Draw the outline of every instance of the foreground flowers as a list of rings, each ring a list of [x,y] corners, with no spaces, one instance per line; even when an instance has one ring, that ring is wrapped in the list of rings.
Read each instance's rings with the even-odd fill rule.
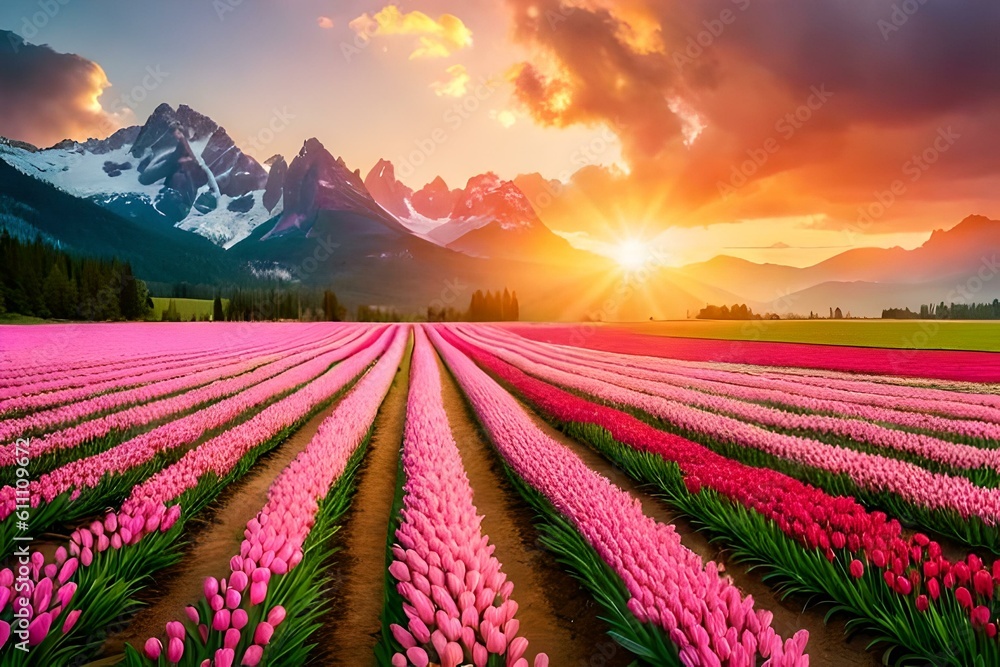
[[[805,647],[808,635],[804,630],[785,641],[770,628],[771,612],[755,610],[752,597],[744,598],[729,580],[721,576],[715,563],[704,564],[698,556],[681,545],[674,527],[659,524],[643,514],[639,502],[587,467],[580,459],[541,432],[507,392],[489,378],[433,328],[429,334],[470,401],[484,427],[511,469],[572,523],[601,559],[620,579],[628,591],[627,608],[617,612],[631,615],[640,626],[650,624],[666,634],[678,652],[672,662],[688,665],[717,664],[729,659],[733,665],[753,664],[757,657],[766,658],[768,665],[808,665]]]
[[[401,523],[395,534],[397,542],[392,548],[394,559],[389,569],[402,604],[395,614],[405,611],[406,625],[392,623],[390,628],[396,647],[391,663],[396,667],[424,667],[432,662],[447,667],[469,664],[484,667],[491,655],[505,657],[507,665],[529,667],[524,655],[529,642],[518,635],[517,604],[511,597],[514,585],[505,578],[488,537],[482,534],[472,492],[443,407],[437,360],[422,328],[417,328],[411,367],[409,398],[401,464],[405,478]],[[535,657],[534,667],[544,667],[549,661],[543,653]]]
[[[230,573],[225,579],[207,578],[204,583],[204,598],[186,609],[186,621],[167,622],[165,637],[152,637],[144,643],[142,655],[132,648],[128,654],[130,664],[145,664],[143,658],[156,664],[201,665],[204,659],[215,665],[301,664],[307,648],[302,644],[311,632],[310,605],[319,604],[317,582],[325,578],[320,568],[330,547],[321,545],[310,553],[307,567],[299,568],[306,556],[306,546],[317,525],[322,539],[349,504],[351,476],[379,407],[388,390],[404,352],[408,331],[403,326],[386,333],[392,340],[384,355],[325,419],[305,449],[278,476],[268,490],[268,501],[258,514],[247,523],[240,552],[229,561]]]
[[[483,350],[447,334],[467,354],[499,377],[545,414],[604,453],[638,479],[659,485],[678,506],[757,561],[786,576],[792,588],[807,594],[821,593],[909,650],[937,663],[961,667],[976,664],[993,664],[1000,659],[996,614],[991,610],[1000,585],[1000,559],[989,566],[974,553],[955,561],[944,556],[941,545],[920,533],[907,538],[898,521],[880,512],[870,512],[852,498],[832,496],[771,469],[750,466],[722,457],[706,447],[655,428],[619,410],[594,403],[534,378]]]
[[[270,405],[250,419],[187,452],[181,459],[134,488],[120,509],[109,512],[103,518],[75,531],[68,546],[68,554],[78,558],[81,566],[75,578],[90,597],[99,603],[92,608],[81,604],[82,613],[76,629],[82,634],[96,632],[118,615],[137,589],[149,581],[148,575],[172,563],[184,522],[211,500],[230,482],[243,473],[270,443],[274,443],[319,406],[330,399],[383,354],[401,333],[393,328],[376,330],[377,338],[360,347],[355,353],[302,388]],[[46,650],[60,645],[60,638],[50,630],[42,639]],[[271,569],[277,570],[294,560],[290,553],[289,560],[271,564]],[[182,514],[182,505],[196,508]],[[0,608],[1,619],[8,608]],[[77,645],[78,652],[87,646]]]

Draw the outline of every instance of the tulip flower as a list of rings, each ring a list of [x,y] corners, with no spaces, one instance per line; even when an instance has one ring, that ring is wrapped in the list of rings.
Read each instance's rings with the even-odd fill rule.
[[[674,620],[672,629],[661,610],[670,610],[669,618],[702,615],[703,606],[718,608],[722,619],[728,618],[730,596],[742,601],[744,596],[722,577],[714,563],[706,563],[682,546],[674,528],[658,524],[643,513],[633,498],[587,467],[583,461],[539,430],[513,398],[472,363],[475,358],[522,391],[528,383],[500,363],[492,364],[487,357],[450,334],[429,327],[431,338],[471,403],[479,419],[508,466],[555,507],[566,513],[566,517],[599,554],[608,554],[606,562],[624,582],[632,598],[627,608],[638,617],[656,621],[683,656],[713,650],[703,637],[728,636],[730,631],[723,622],[720,627],[693,623],[680,628]],[[786,640],[775,636],[768,616],[762,613],[756,619],[756,627],[731,627],[736,636],[744,635],[769,656],[773,650],[791,663],[804,656],[805,636]],[[501,630],[491,628],[486,644],[488,651],[508,643]],[[589,415],[602,414],[598,408],[580,399],[581,409]],[[655,582],[680,582],[686,588],[670,591]],[[699,665],[711,659],[691,657]],[[568,396],[559,406],[570,405]],[[614,524],[613,532],[604,528]]]

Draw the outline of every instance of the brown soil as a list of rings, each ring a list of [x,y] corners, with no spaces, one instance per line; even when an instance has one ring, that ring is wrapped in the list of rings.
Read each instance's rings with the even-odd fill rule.
[[[489,537],[504,571],[515,586],[513,596],[518,603],[521,632],[529,641],[529,656],[545,651],[554,665],[581,666],[601,664],[607,667],[626,666],[635,658],[607,636],[608,625],[597,617],[602,611],[587,591],[580,586],[538,541],[539,534],[533,523],[534,512],[511,485],[497,455],[480,430],[473,414],[452,376],[441,366],[444,405],[473,490],[478,513],[484,515],[483,530]]]
[[[772,625],[777,632],[787,638],[800,629],[808,629],[810,637],[807,650],[810,656],[810,664],[816,667],[874,667],[882,664],[880,653],[865,651],[870,638],[859,634],[849,640],[845,635],[845,617],[841,614],[824,625],[824,616],[829,608],[823,605],[806,608],[806,600],[797,596],[784,599],[760,578],[765,573],[760,570],[749,572],[745,566],[733,561],[726,550],[710,542],[706,534],[695,529],[688,520],[671,509],[665,502],[654,496],[643,486],[633,480],[623,471],[585,445],[556,430],[530,409],[522,403],[526,410],[545,433],[574,452],[592,469],[597,471],[641,502],[644,513],[659,522],[673,525],[682,539],[682,544],[706,560],[712,560],[723,565],[725,570],[744,594],[752,595],[757,607],[770,610],[774,616]]]
[[[310,659],[309,665],[353,666],[375,665],[374,649],[381,633],[381,619],[384,597],[388,527],[396,489],[399,453],[403,437],[409,382],[410,355],[408,351],[375,420],[373,433],[363,464],[356,477],[357,489],[340,531],[334,537],[339,549],[326,567],[332,578],[327,597],[327,611],[320,621],[322,626],[312,640],[318,643]]]
[[[125,628],[110,635],[101,651],[105,656],[124,652],[124,643],[130,643],[140,650],[147,637],[161,635],[167,621],[183,619],[184,607],[197,601],[202,595],[204,579],[210,576],[220,577],[228,575],[230,558],[239,552],[246,523],[258,513],[266,502],[268,489],[277,476],[308,444],[322,422],[335,409],[335,403],[314,416],[277,448],[262,457],[241,480],[229,485],[220,497],[200,515],[191,521],[185,534],[189,542],[179,563],[157,575],[156,582],[140,595],[148,605],[136,614]]]

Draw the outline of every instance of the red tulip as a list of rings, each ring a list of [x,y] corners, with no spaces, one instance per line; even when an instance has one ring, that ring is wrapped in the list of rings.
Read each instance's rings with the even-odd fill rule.
[[[961,606],[967,609],[971,609],[973,605],[972,597],[968,589],[964,587],[960,587],[955,590],[955,597]]]

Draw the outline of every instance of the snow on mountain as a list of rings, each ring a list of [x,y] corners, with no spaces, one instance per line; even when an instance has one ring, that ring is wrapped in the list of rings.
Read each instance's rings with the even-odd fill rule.
[[[514,231],[544,226],[526,197],[512,182],[503,180],[494,173],[490,172],[469,178],[465,189],[449,190],[444,180],[438,177],[416,192],[395,179],[393,165],[385,160],[379,160],[366,177],[365,184],[378,203],[410,230],[442,246],[447,246],[468,233],[493,223],[497,224],[501,230]]]
[[[269,179],[269,173],[250,156],[242,153],[223,128],[210,118],[184,105],[175,109],[162,103],[143,125],[124,128],[105,140],[63,141],[48,149],[40,149],[18,142],[0,142],[0,158],[23,173],[48,183],[72,195],[90,200],[118,214],[137,221],[171,225],[197,233],[224,247],[233,246],[270,218],[279,201],[274,201],[270,207],[264,205],[264,191]]]

